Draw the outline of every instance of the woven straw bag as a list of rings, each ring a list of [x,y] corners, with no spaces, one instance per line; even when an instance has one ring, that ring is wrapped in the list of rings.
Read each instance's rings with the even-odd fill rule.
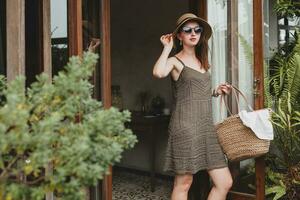
[[[265,154],[269,151],[270,141],[266,140],[259,139],[252,130],[244,125],[238,114],[232,115],[216,125],[216,129],[219,142],[223,150],[227,157],[231,161],[240,161],[246,159],[260,156]],[[233,86],[232,90],[235,94],[238,103],[239,105],[238,99],[236,93],[237,92],[242,96],[247,103],[249,108],[249,105],[244,95],[237,88]],[[223,98],[223,100],[229,113],[230,113],[228,106],[223,97],[221,95],[221,103]]]

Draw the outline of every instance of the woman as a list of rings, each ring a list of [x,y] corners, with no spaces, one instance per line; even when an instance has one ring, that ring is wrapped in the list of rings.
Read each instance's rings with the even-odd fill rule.
[[[174,185],[171,197],[172,200],[186,200],[188,195],[188,191],[192,183],[194,174],[201,170],[207,170],[213,182],[213,186],[208,197],[209,200],[225,200],[228,192],[232,185],[232,178],[222,151],[218,142],[212,119],[212,96],[216,97],[222,94],[228,94],[231,90],[230,84],[222,84],[212,91],[211,86],[211,76],[208,71],[209,67],[208,60],[208,40],[212,34],[212,30],[209,24],[204,20],[191,13],[186,13],[177,20],[177,25],[173,34],[162,35],[160,39],[164,47],[161,55],[154,66],[153,73],[154,77],[162,78],[171,74],[174,98],[175,99],[169,126],[169,135],[165,165],[165,170],[175,173]],[[177,50],[176,56],[168,58],[173,47],[174,42]]]

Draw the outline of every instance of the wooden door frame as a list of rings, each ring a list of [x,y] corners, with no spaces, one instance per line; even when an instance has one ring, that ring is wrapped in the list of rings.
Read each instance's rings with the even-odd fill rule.
[[[25,0],[6,0],[6,26],[7,38],[6,36],[7,51],[6,55],[7,55],[6,61],[7,80],[10,81],[14,79],[19,75],[25,75]],[[41,66],[44,72],[48,74],[50,81],[51,79],[51,39],[50,16],[50,0],[43,0],[42,3],[41,12],[42,22],[38,25],[43,27],[41,32],[40,39],[43,51],[41,55]],[[49,192],[46,196],[47,200],[53,199],[53,194]],[[46,173],[49,173],[51,168],[46,168]]]
[[[52,79],[52,61],[51,42],[51,15],[50,10],[51,6],[50,1],[52,0],[42,0],[42,5],[41,10],[42,14],[42,40],[43,60],[43,72],[47,74],[50,80]]]
[[[101,60],[101,87],[102,101],[105,108],[109,108],[111,105],[111,56],[110,33],[110,0],[101,0],[101,14],[100,19],[101,50],[100,54]],[[69,56],[76,55],[82,55],[83,51],[82,36],[82,0],[68,0],[68,24]]]
[[[100,50],[101,70],[101,76],[100,80],[101,90],[101,98],[104,108],[108,108],[111,107],[111,61],[110,26],[110,0],[101,0],[100,26],[101,52]],[[82,55],[83,51],[82,36],[82,0],[68,0],[68,27],[69,55]],[[110,175],[106,175],[103,180],[101,185],[99,185],[99,190],[101,191],[103,200],[112,200],[112,167],[109,168]]]
[[[253,61],[254,67],[254,81],[259,80],[256,85],[256,89],[261,93],[254,97],[254,109],[262,109],[264,106],[264,63],[264,45],[263,40],[264,36],[264,32],[263,28],[264,28],[263,5],[263,1],[259,0],[253,0],[253,41],[254,63]],[[265,160],[263,155],[262,157],[256,158],[255,161],[256,186],[256,200],[265,200]]]
[[[13,80],[16,76],[21,75],[25,75],[25,0],[7,0],[6,3],[6,42],[7,46],[6,63],[7,80],[9,81]]]
[[[25,75],[25,0],[6,0],[6,42],[7,46],[6,53],[6,66],[7,78],[9,82],[19,75]],[[102,46],[101,53],[101,86],[103,106],[108,109],[111,105],[111,67],[110,44],[110,0],[101,0],[101,37],[102,35],[101,42]],[[68,19],[69,55],[82,55],[83,51],[82,42],[82,0],[68,0]],[[41,31],[41,43],[43,51],[41,54],[42,58],[41,59],[42,70],[48,74],[50,81],[52,76],[51,45],[51,34],[50,11],[50,0],[42,0],[41,15],[42,19],[41,26],[43,27]],[[103,199],[112,199],[112,180],[111,175],[105,177],[103,187],[104,191],[108,191],[103,197]],[[53,199],[53,194],[49,192],[46,196],[47,200]],[[51,173],[51,166],[49,166],[46,173]]]
[[[67,24],[68,34],[68,46],[69,56],[78,55],[82,55],[83,51],[82,32],[82,0],[67,0],[67,18],[68,26]]]
[[[264,66],[263,68],[264,57],[263,50],[264,52],[263,36],[264,38],[263,29],[264,20],[263,17],[263,1],[259,0],[253,0],[253,60],[254,58],[253,67],[253,73],[254,81],[259,80],[256,87],[257,90],[260,91],[260,95],[254,96],[254,109],[260,109],[264,107],[264,82],[263,84],[264,76]],[[231,51],[228,52],[232,53],[229,55],[230,65],[234,67],[231,71],[230,76],[235,86],[238,82],[238,71],[234,70],[238,69],[237,57],[239,53],[233,49],[237,47],[237,35],[235,34],[237,30],[237,25],[235,21],[238,13],[237,6],[237,0],[232,0],[230,6],[231,11],[232,12],[228,13],[230,22],[230,37],[231,35],[229,46]],[[248,199],[265,200],[265,158],[266,157],[262,156],[255,159],[255,177],[256,193],[255,195],[236,192],[233,191],[231,194],[233,199]],[[232,105],[233,110],[237,111],[236,105]]]
[[[110,5],[110,0],[101,0],[101,27],[100,31],[101,37],[101,96],[102,102],[104,107],[107,108],[111,107],[111,33],[110,31],[111,27],[110,20],[111,16]],[[109,172],[110,170],[110,174],[105,176],[102,182],[102,188],[100,188],[102,192],[102,200],[112,200],[112,167],[110,167]]]

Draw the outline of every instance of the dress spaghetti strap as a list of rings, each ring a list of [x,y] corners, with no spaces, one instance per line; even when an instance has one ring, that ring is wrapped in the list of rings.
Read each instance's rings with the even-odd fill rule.
[[[185,67],[186,66],[182,60],[175,56],[174,57]]]

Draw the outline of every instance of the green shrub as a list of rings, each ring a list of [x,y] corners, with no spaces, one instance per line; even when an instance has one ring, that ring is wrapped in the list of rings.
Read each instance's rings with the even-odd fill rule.
[[[97,60],[97,55],[92,53],[85,53],[83,57],[72,57],[65,69],[53,78],[53,82],[49,81],[48,76],[44,74],[38,76],[36,82],[25,90],[25,77],[19,77],[6,85],[2,77],[0,81],[1,96],[0,117],[0,200],[37,199],[44,199],[45,193],[54,192],[58,199],[72,200],[83,199],[83,187],[93,185],[107,173],[109,166],[119,161],[124,149],[132,148],[136,141],[136,136],[123,125],[130,120],[130,113],[126,111],[120,112],[117,108],[103,109],[101,103],[92,98],[93,87],[89,81],[95,64]]]

